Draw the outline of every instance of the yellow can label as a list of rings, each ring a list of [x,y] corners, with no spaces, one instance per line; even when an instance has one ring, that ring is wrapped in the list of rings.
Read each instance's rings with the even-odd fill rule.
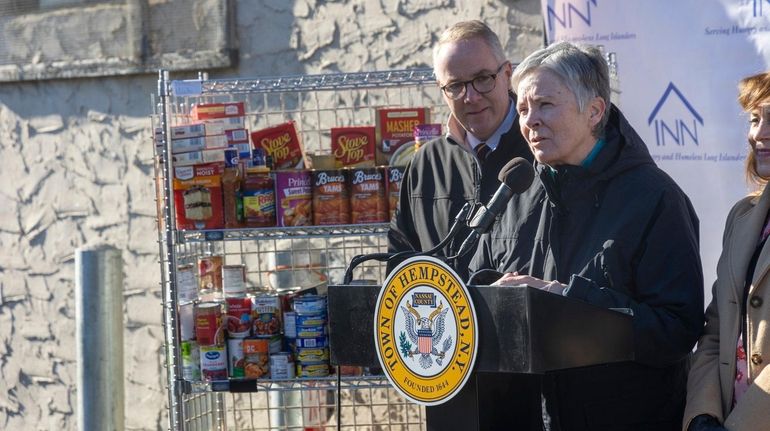
[[[464,385],[472,372],[478,347],[477,321],[474,307],[466,287],[457,275],[448,265],[433,257],[414,257],[403,262],[387,278],[377,300],[375,315],[375,342],[380,363],[391,384],[408,399],[421,405],[436,405],[447,401],[457,394]]]

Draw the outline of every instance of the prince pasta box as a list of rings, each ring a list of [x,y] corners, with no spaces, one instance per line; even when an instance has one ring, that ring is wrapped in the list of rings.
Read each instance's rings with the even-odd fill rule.
[[[331,146],[336,168],[351,167],[375,167],[375,128],[370,126],[363,127],[340,127],[331,129]]]
[[[303,153],[294,122],[290,121],[279,125],[256,131],[251,133],[252,144],[255,149],[260,148],[264,149],[268,155],[272,157],[274,169],[291,169],[304,167]]]
[[[175,167],[173,183],[175,211],[177,225],[177,229],[184,230],[209,229],[218,229],[224,227],[221,179],[224,169],[224,163],[218,162],[196,165]]]

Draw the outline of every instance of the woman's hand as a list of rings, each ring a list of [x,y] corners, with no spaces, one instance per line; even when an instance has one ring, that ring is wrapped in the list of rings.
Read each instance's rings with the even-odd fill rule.
[[[553,281],[546,281],[527,275],[519,275],[518,272],[510,272],[505,274],[491,285],[504,286],[526,285],[556,294],[562,295],[567,286],[555,280]]]

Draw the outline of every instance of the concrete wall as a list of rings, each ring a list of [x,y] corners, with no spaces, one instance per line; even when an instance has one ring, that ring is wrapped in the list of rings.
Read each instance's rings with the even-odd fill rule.
[[[150,138],[150,95],[156,91],[156,75],[12,83],[0,83],[0,326],[0,429],[49,430],[76,430],[76,385],[74,252],[77,247],[109,243],[123,249],[126,277],[124,290],[126,417],[126,430],[165,429],[167,425],[161,297]],[[493,0],[465,2],[450,0],[241,0],[236,2],[240,65],[233,70],[210,71],[210,78],[334,72],[430,66],[432,44],[446,25],[459,20],[481,18],[497,31],[511,60],[517,61],[543,43],[539,0]],[[187,78],[195,74],[178,72],[173,78]]]

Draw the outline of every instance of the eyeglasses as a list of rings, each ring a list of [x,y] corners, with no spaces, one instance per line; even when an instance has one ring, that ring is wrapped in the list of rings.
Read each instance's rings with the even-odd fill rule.
[[[495,73],[486,75],[481,75],[467,81],[459,81],[450,83],[439,88],[450,98],[456,100],[462,98],[466,93],[468,83],[480,94],[485,94],[491,92],[496,87],[496,79],[502,69],[508,62],[506,61],[498,67]]]

